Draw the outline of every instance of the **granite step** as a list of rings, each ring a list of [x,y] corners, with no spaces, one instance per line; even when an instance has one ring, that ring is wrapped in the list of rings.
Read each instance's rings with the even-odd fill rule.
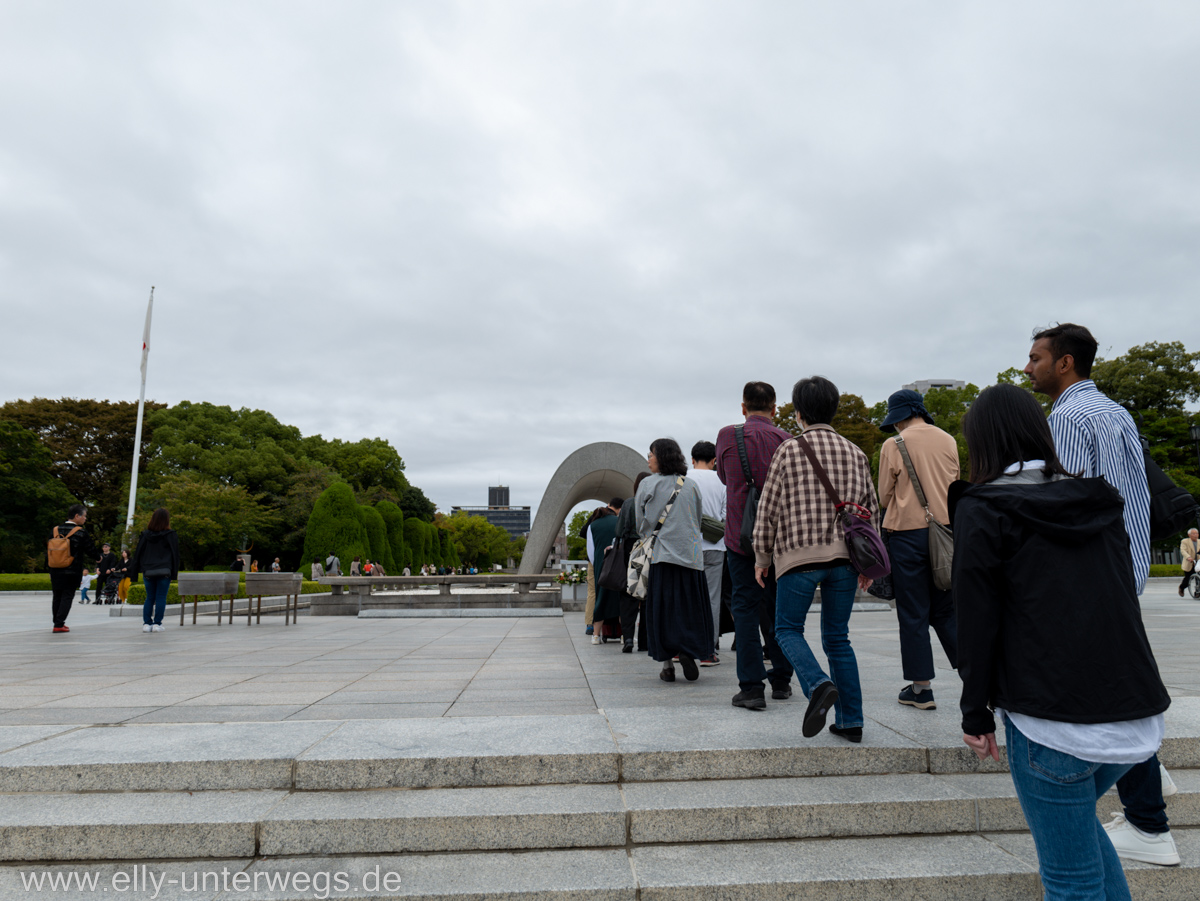
[[[35,897],[47,901],[110,897],[138,886],[144,896],[170,901],[210,901],[251,898],[261,901],[307,901],[317,896],[370,901],[403,898],[407,901],[464,901],[488,898],[530,901],[691,901],[716,897],[724,901],[782,901],[799,898],[821,901],[959,901],[978,898],[993,901],[1038,901],[1042,896],[1032,841],[1027,833],[948,835],[931,847],[928,838],[910,836],[637,847],[630,849],[587,849],[431,854],[224,858],[88,864],[0,865],[0,898]],[[1176,838],[1184,864],[1170,869],[1126,862],[1126,875],[1134,897],[1170,901],[1191,901],[1200,896],[1200,829],[1177,829]],[[91,891],[80,891],[77,881],[53,890],[48,879],[97,880]],[[29,882],[41,878],[40,890]]]
[[[580,715],[511,717],[453,717],[358,721],[322,720],[252,723],[0,727],[0,792],[275,790],[350,790],[650,782],[896,774],[952,775],[1006,772],[1005,763],[979,762],[957,736],[927,720],[905,718],[901,707],[895,725],[872,725],[862,745],[852,745],[825,732],[811,740],[798,737],[795,717],[717,709],[698,717],[695,708],[627,708]],[[1200,730],[1189,718],[1180,725],[1170,723],[1159,758],[1171,769],[1200,768]]]
[[[912,775],[812,777],[698,782],[562,785],[409,790],[292,792],[270,791],[61,793],[0,794],[0,860],[102,859],[245,856],[291,856],[624,847],[678,844],[913,835],[945,835],[1023,830],[1026,826],[1007,774],[946,776]],[[1200,769],[1176,772],[1179,793],[1168,800],[1168,814],[1176,827],[1200,826]],[[1101,799],[1096,809],[1103,819],[1121,806],[1114,794]]]

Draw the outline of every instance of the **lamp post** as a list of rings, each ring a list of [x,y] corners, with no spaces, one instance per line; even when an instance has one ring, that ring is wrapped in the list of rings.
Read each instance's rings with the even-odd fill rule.
[[[1196,447],[1197,452],[1198,464],[1200,464],[1200,424],[1193,424],[1190,428],[1190,435]]]

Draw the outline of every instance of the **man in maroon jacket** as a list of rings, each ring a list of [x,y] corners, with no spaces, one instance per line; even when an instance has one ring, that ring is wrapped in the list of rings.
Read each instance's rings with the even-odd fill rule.
[[[742,547],[740,539],[744,507],[749,490],[738,441],[740,432],[752,483],[761,492],[775,448],[792,436],[773,424],[776,407],[775,389],[766,382],[749,382],[744,386],[742,408],[745,424],[725,426],[719,433],[716,448],[717,472],[726,489],[727,505],[725,527],[726,560],[732,583],[731,612],[735,623],[736,662],[740,691],[733,698],[732,704],[752,711],[766,708],[764,680],[771,681],[773,700],[784,700],[791,696],[792,667],[775,641],[774,628],[776,587],[773,566],[767,575],[765,588],[759,586],[755,578],[755,560],[752,550]],[[766,671],[760,629],[773,670]]]

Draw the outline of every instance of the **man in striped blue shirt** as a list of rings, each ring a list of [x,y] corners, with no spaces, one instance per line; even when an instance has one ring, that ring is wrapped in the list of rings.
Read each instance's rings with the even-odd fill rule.
[[[1150,498],[1140,437],[1129,412],[1103,395],[1089,377],[1099,344],[1086,327],[1067,323],[1036,333],[1025,371],[1033,390],[1051,397],[1053,405],[1048,421],[1063,468],[1084,477],[1103,477],[1118,490],[1125,501],[1124,520],[1129,540],[1137,593],[1141,596],[1148,576],[1150,561]],[[1126,813],[1105,826],[1120,857],[1170,866],[1181,862],[1166,819],[1161,768],[1156,755],[1130,769],[1116,784]]]

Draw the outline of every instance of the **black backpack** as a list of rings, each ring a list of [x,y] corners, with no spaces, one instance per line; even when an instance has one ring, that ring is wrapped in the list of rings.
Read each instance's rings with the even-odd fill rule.
[[[1150,497],[1150,536],[1152,541],[1166,539],[1180,532],[1190,524],[1197,522],[1200,508],[1191,494],[1177,485],[1162,470],[1150,455],[1148,440],[1141,436],[1141,440]]]

